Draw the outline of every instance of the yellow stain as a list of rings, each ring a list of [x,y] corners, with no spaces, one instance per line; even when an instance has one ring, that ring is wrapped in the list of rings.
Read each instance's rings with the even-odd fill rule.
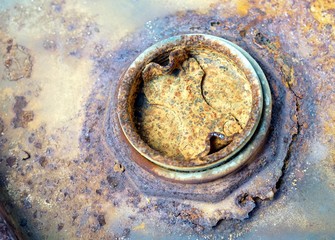
[[[311,5],[310,9],[313,16],[319,23],[324,24],[330,24],[334,25],[335,21],[335,15],[334,15],[332,10],[334,10],[335,8],[335,1],[333,0],[315,0]]]
[[[134,231],[139,230],[144,230],[145,228],[145,223],[141,223],[141,224],[134,227],[133,230],[136,230]]]
[[[236,3],[236,7],[237,13],[241,16],[246,16],[248,14],[250,7],[249,0],[237,0]]]

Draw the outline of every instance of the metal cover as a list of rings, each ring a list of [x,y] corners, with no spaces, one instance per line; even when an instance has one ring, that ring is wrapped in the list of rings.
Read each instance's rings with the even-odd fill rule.
[[[152,46],[142,53],[131,65],[122,77],[118,98],[118,115],[123,132],[133,147],[146,158],[156,164],[166,169],[188,172],[195,172],[208,170],[228,162],[232,165],[232,158],[244,147],[254,134],[262,117],[264,87],[269,102],[270,92],[267,86],[266,80],[262,71],[249,55],[235,45],[224,39],[208,35],[198,34],[188,34],[167,39]],[[239,167],[243,161],[235,164]]]

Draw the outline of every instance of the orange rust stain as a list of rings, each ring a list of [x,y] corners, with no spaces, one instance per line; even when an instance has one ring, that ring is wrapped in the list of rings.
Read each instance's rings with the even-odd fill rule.
[[[214,132],[222,133],[229,137],[241,132],[249,120],[249,116],[252,106],[252,92],[251,85],[242,70],[225,56],[218,53],[208,51],[204,49],[197,49],[193,54],[195,56],[186,60],[177,68],[182,70],[176,75],[172,73],[160,75],[156,74],[161,67],[156,64],[148,64],[144,71],[144,92],[151,106],[143,111],[143,120],[141,126],[141,133],[151,147],[170,157],[178,156],[182,156],[186,159],[193,159],[203,152],[208,151],[207,146],[206,139],[209,133]],[[225,79],[224,84],[221,79]]]
[[[251,7],[249,3],[249,0],[240,0],[236,2],[236,7],[237,13],[241,16],[246,16],[248,14],[249,10]]]

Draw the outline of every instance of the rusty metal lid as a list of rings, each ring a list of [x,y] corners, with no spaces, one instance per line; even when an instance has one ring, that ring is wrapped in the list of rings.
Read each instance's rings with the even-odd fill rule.
[[[156,44],[146,50],[139,56],[134,61],[122,77],[119,90],[118,101],[118,113],[120,124],[125,135],[133,147],[148,160],[166,169],[188,172],[204,171],[230,161],[249,141],[258,127],[263,112],[263,95],[262,84],[252,63],[238,47],[224,39],[208,35],[198,34],[188,34],[170,38]]]

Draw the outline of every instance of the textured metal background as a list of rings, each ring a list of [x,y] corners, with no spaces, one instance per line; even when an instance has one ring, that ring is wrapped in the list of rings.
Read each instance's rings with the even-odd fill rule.
[[[112,238],[135,239],[219,239],[223,238],[260,239],[330,239],[334,238],[335,166],[334,156],[335,116],[334,98],[335,58],[335,3],[327,0],[307,1],[211,1],[211,3],[198,1],[143,1],[108,1],[99,0],[92,2],[54,0],[50,1],[0,1],[0,78],[0,117],[1,201],[7,222],[12,222],[15,229],[28,239],[108,239]],[[216,212],[212,209],[223,207],[218,203],[203,205],[187,200],[183,197],[169,194],[157,184],[153,192],[144,194],[141,190],[147,188],[145,180],[139,188],[132,178],[138,178],[131,166],[119,167],[120,154],[125,150],[107,139],[111,129],[104,123],[106,114],[115,111],[109,100],[114,93],[118,79],[138,54],[159,40],[182,33],[206,33],[226,38],[246,49],[261,65],[270,83],[275,102],[273,123],[271,133],[278,142],[271,147],[273,156],[249,171],[250,179],[268,184],[263,188],[244,180],[242,186],[246,194],[233,189],[224,193],[225,199],[240,197],[236,205],[224,207],[242,210],[234,216],[226,212]],[[266,195],[274,185],[274,195]],[[215,186],[225,192],[223,184]],[[200,213],[199,208],[208,210]]]

